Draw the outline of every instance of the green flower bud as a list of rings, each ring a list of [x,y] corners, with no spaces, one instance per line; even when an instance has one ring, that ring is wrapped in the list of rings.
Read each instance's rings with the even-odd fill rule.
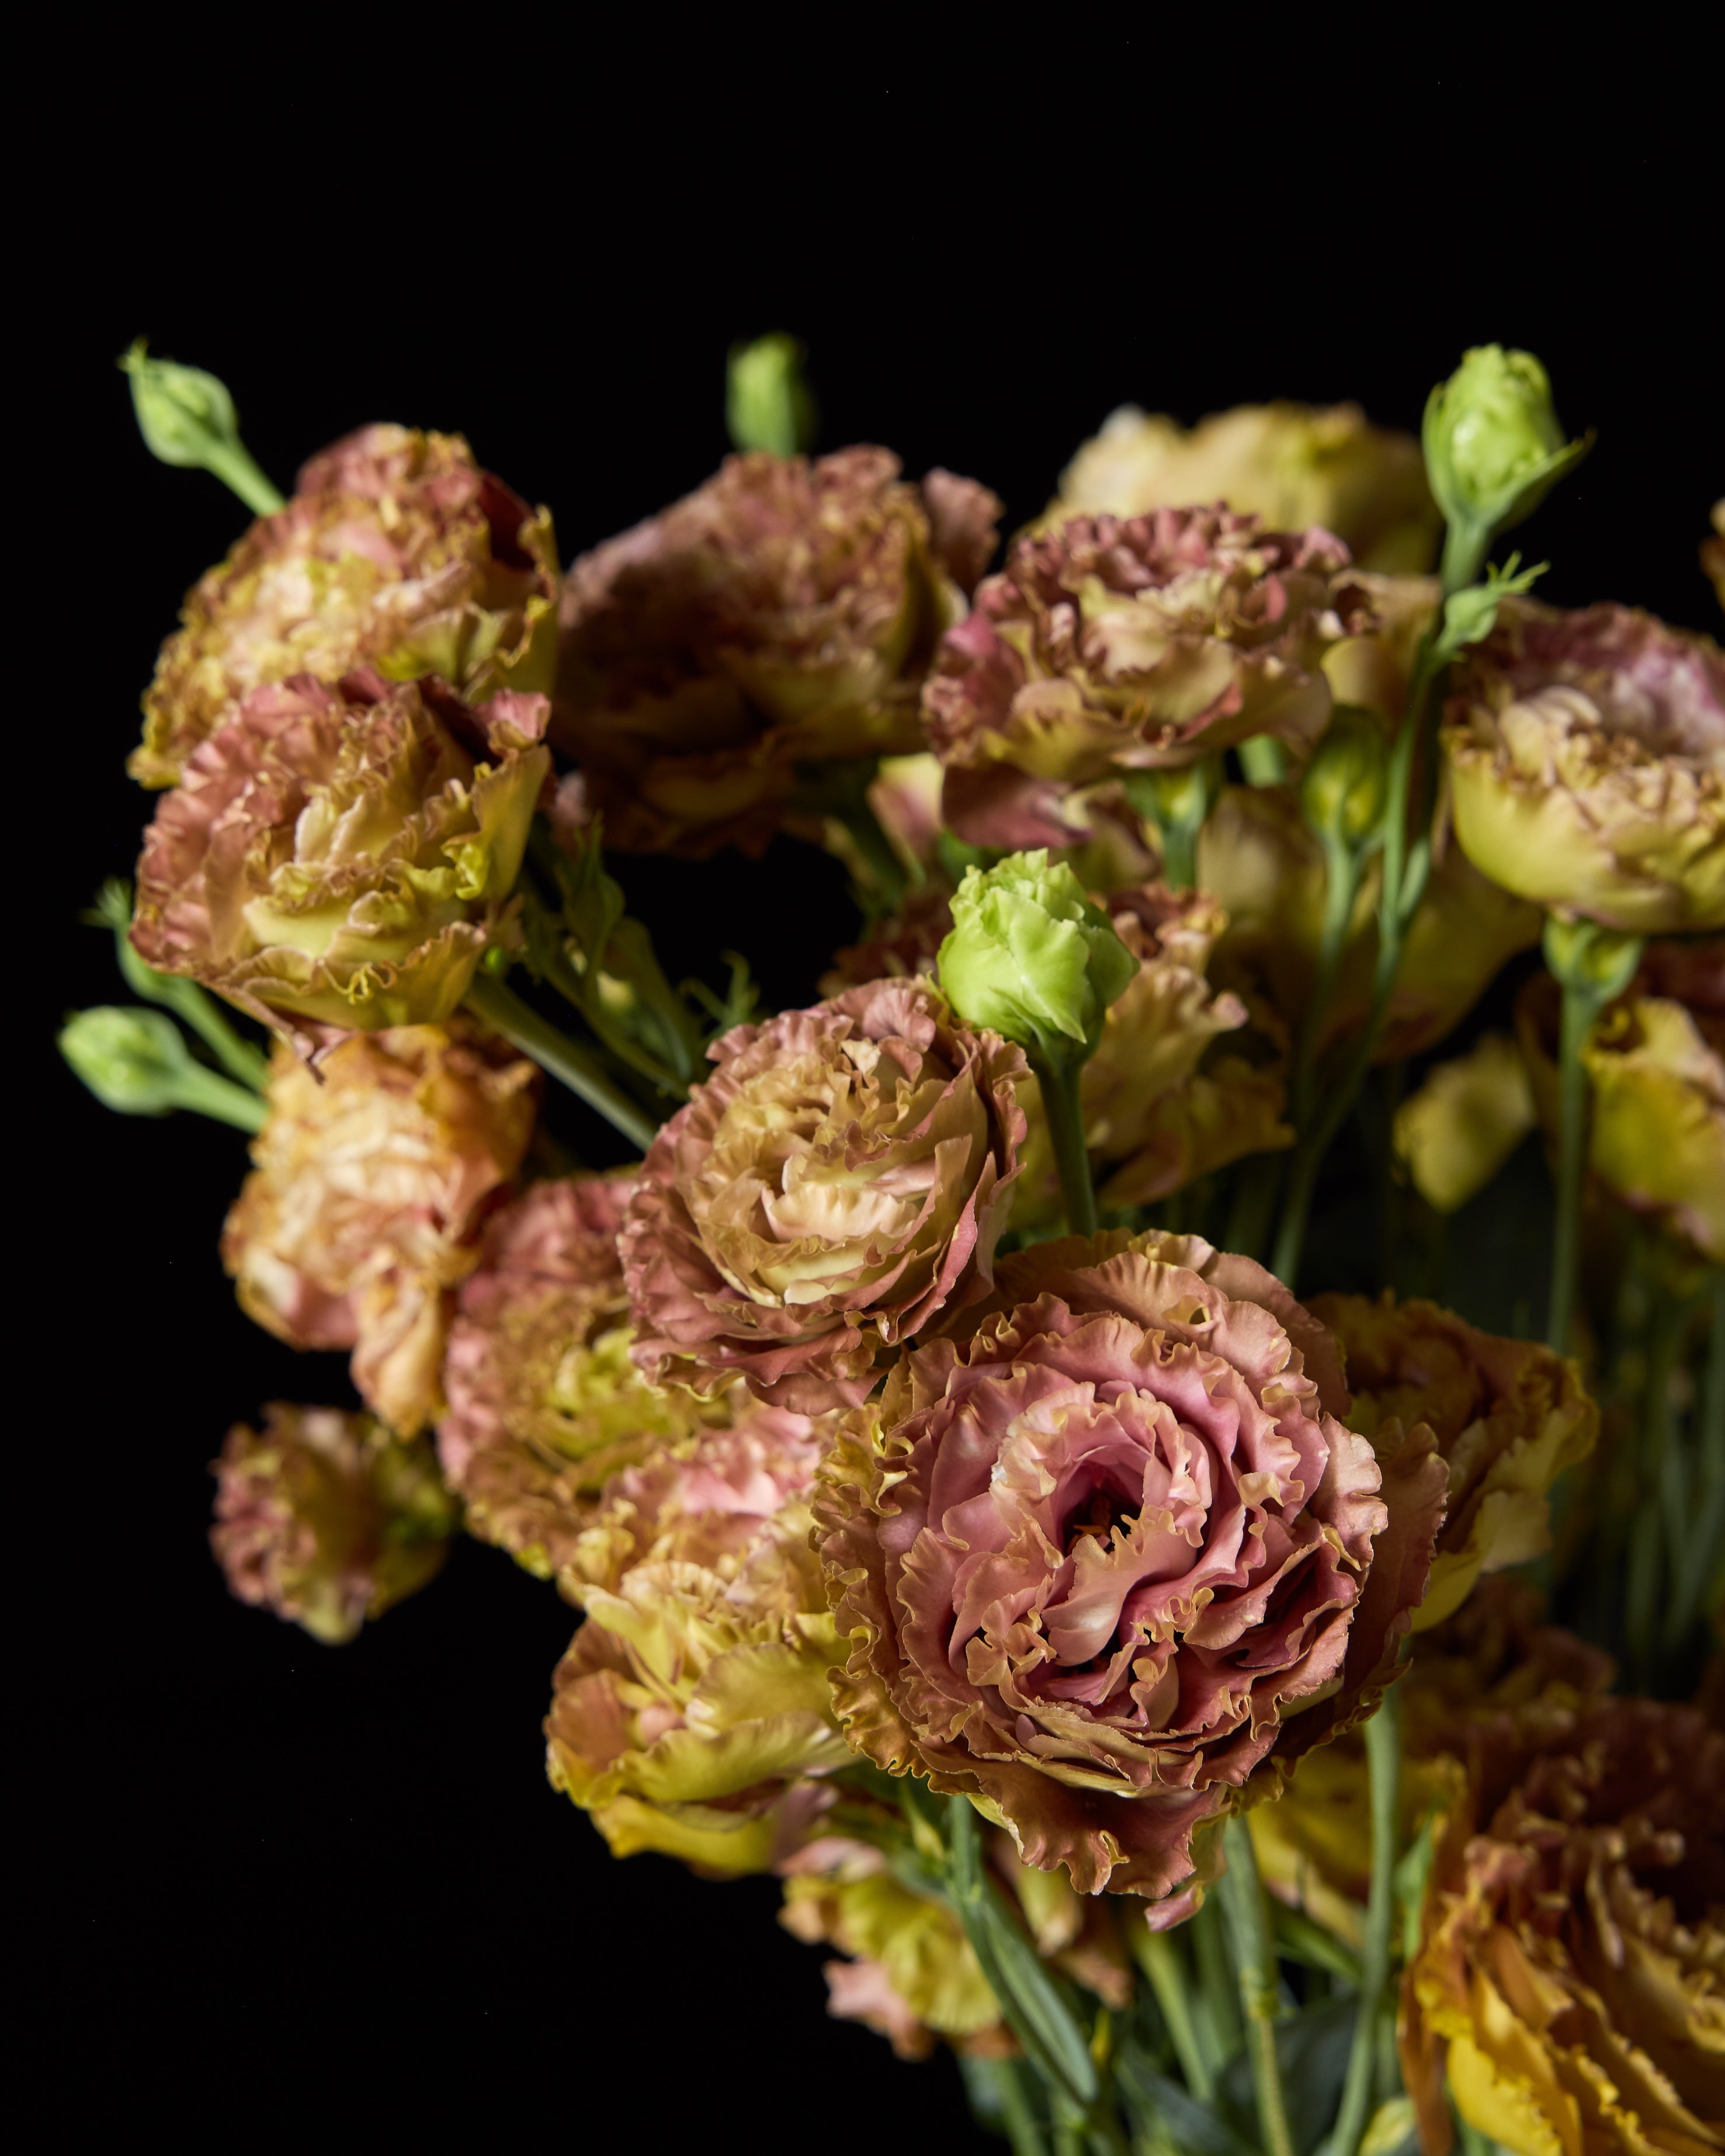
[[[145,340],[140,337],[117,363],[129,376],[135,412],[146,446],[158,459],[171,465],[205,469],[223,480],[256,515],[267,515],[283,506],[283,499],[252,459],[239,439],[237,415],[230,393],[218,377],[196,368],[148,357]]]
[[[1423,444],[1431,488],[1451,527],[1476,536],[1481,547],[1497,532],[1527,517],[1550,489],[1586,452],[1593,437],[1567,443],[1555,412],[1547,372],[1535,356],[1493,345],[1471,349],[1448,382],[1433,389],[1424,415]]]
[[[1564,988],[1583,993],[1598,1009],[1622,995],[1635,976],[1644,944],[1639,937],[1602,927],[1586,917],[1567,921],[1553,914],[1548,917],[1543,937],[1543,954],[1551,973]]]
[[[1050,866],[1045,850],[1009,855],[991,870],[968,870],[951,904],[954,927],[940,949],[938,964],[941,983],[956,1014],[971,1025],[988,1029],[1045,1056],[1067,1061],[1087,1056],[1097,1045],[1106,1010],[1123,992],[1137,971],[1137,962],[1065,863]]]
[[[1374,830],[1383,810],[1386,783],[1386,749],[1382,727],[1368,711],[1341,704],[1334,708],[1329,726],[1307,766],[1301,786],[1301,803],[1308,825],[1324,841],[1356,850]]]
[[[791,457],[810,448],[815,430],[815,407],[802,371],[807,352],[800,342],[788,335],[776,332],[731,349],[727,374],[726,417],[731,439],[740,452],[763,450],[782,457]]]
[[[254,1132],[261,1128],[266,1111],[259,1096],[195,1063],[178,1029],[165,1014],[136,1008],[100,1007],[72,1014],[59,1034],[59,1050],[79,1078],[105,1106],[119,1113],[160,1115],[186,1107]]]

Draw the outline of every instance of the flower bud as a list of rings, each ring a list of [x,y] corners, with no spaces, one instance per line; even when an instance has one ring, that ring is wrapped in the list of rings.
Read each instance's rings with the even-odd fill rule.
[[[813,440],[816,420],[814,401],[802,371],[806,352],[799,341],[784,333],[773,333],[731,348],[727,369],[726,422],[732,444],[741,452],[763,450],[784,458],[807,451]]]
[[[1563,986],[1582,993],[1601,1006],[1622,994],[1634,976],[1643,948],[1640,937],[1601,927],[1584,917],[1568,921],[1555,915],[1548,918],[1543,937],[1543,953],[1549,969]]]
[[[259,515],[268,515],[281,506],[281,497],[254,464],[239,439],[237,416],[230,393],[218,378],[200,369],[147,357],[145,339],[139,338],[117,363],[129,377],[135,413],[146,447],[157,459],[173,466],[205,469],[225,481]]]
[[[1568,443],[1556,416],[1547,371],[1534,355],[1491,345],[1469,350],[1454,374],[1430,394],[1424,418],[1423,444],[1431,488],[1449,522],[1486,537],[1527,517],[1556,481],[1584,455],[1592,437]]]
[[[166,1014],[135,1007],[100,1007],[72,1014],[58,1036],[60,1051],[78,1077],[105,1106],[119,1113],[161,1115],[185,1107],[253,1132],[261,1127],[265,1109],[255,1095],[195,1062],[179,1029]]]
[[[1310,827],[1324,840],[1357,849],[1377,825],[1384,800],[1386,752],[1383,732],[1370,713],[1353,706],[1338,706],[1304,773],[1301,791],[1302,807]]]
[[[1050,1055],[1088,1055],[1099,1038],[1104,1012],[1126,989],[1138,968],[1103,911],[1089,900],[1069,865],[1050,864],[1045,849],[1010,855],[987,872],[969,869],[952,901],[954,930],[942,945],[938,962],[941,983],[955,1011],[968,1022]]]

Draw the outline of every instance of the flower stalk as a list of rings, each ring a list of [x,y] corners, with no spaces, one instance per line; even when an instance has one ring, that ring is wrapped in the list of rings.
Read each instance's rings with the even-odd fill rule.
[[[1397,1856],[1401,1743],[1399,1702],[1393,1686],[1365,1727],[1371,1811],[1371,1873],[1356,2023],[1337,2123],[1328,2143],[1327,2156],[1356,2156],[1370,2111],[1378,2050],[1378,2025],[1389,1978]]]
[[[475,975],[465,999],[468,1009],[604,1117],[644,1152],[656,1135],[657,1126],[617,1086],[591,1054],[552,1026],[498,978],[482,970]]]
[[[1279,1978],[1274,1945],[1249,1830],[1244,1820],[1235,1816],[1224,1830],[1227,1866],[1218,1887],[1232,1951],[1265,2156],[1295,2156],[1276,2051],[1275,2025],[1278,2011]]]
[[[1027,1058],[1038,1080],[1049,1127],[1068,1230],[1086,1237],[1096,1232],[1098,1219],[1093,1178],[1086,1142],[1081,1096],[1083,1058],[1046,1055],[1035,1049],[1027,1049]]]

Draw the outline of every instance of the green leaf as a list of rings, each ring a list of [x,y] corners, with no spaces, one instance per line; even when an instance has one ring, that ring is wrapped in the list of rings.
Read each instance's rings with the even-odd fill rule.
[[[1298,2156],[1311,2156],[1333,2123],[1348,2067],[1357,2015],[1356,2002],[1351,1999],[1323,2000],[1275,2025],[1276,2050],[1291,2133]],[[1255,2135],[1256,2105],[1249,2058],[1242,2051],[1224,2066],[1218,2084],[1218,2110],[1247,2135]]]
[[[1117,2065],[1117,2080],[1132,2112],[1135,2128],[1150,2145],[1170,2145],[1183,2156],[1259,2156],[1254,2132],[1244,2135],[1227,2119],[1190,2094],[1183,2085],[1157,2071],[1133,2050],[1122,2053]]]

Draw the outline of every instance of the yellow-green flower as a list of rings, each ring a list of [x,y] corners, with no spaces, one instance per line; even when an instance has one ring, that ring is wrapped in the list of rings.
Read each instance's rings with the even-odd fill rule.
[[[1396,1111],[1394,1146],[1420,1194],[1440,1213],[1455,1211],[1491,1181],[1538,1119],[1526,1065],[1512,1038],[1487,1032],[1463,1055],[1433,1067],[1420,1086]]]

